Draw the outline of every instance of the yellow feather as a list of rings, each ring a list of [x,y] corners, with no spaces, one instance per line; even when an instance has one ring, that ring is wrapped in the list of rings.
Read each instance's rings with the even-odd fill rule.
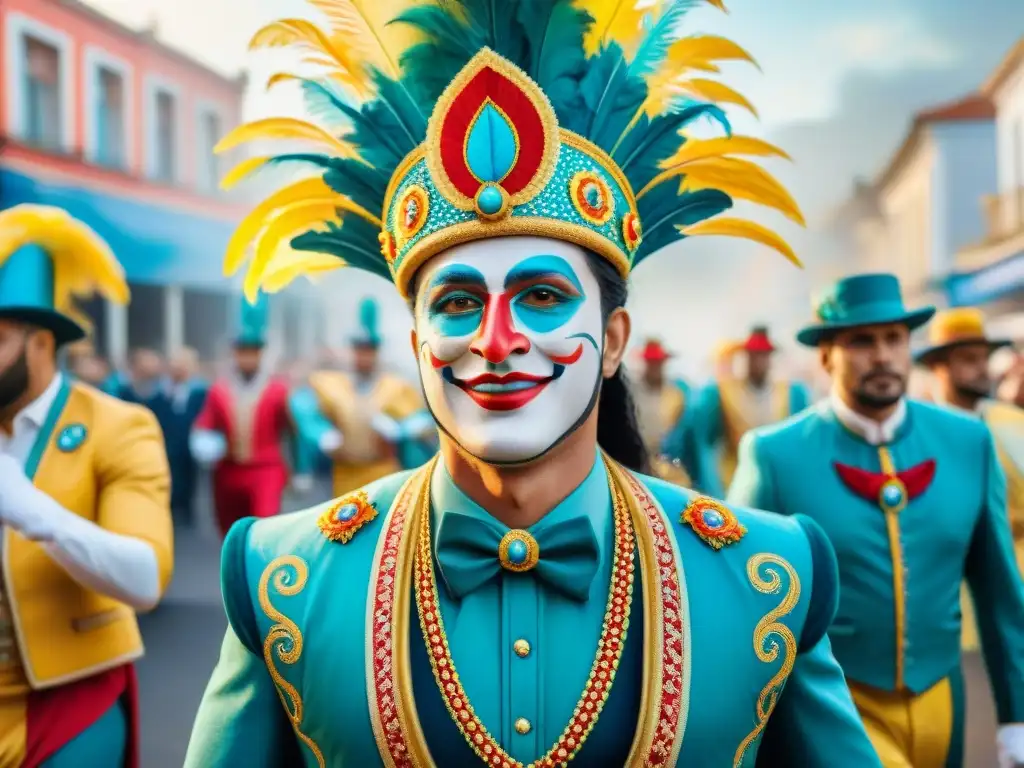
[[[280,209],[276,216],[270,221],[260,235],[256,243],[254,256],[244,279],[244,292],[251,302],[256,300],[264,271],[277,251],[297,236],[331,221],[340,224],[336,202],[317,199],[294,202]]]
[[[241,181],[267,164],[272,158],[272,156],[249,157],[240,162],[223,177],[220,184],[222,190],[231,190]]]
[[[723,0],[706,0],[709,4],[725,13],[728,13],[728,10],[724,4]]]
[[[86,298],[97,293],[113,303],[126,304],[131,297],[122,267],[106,242],[90,228],[60,208],[33,204],[21,204],[0,212],[0,267],[16,251],[26,245],[35,244],[49,254],[54,268],[54,305],[57,310],[69,314],[75,312],[74,298]]]
[[[247,256],[248,248],[266,224],[268,219],[280,208],[305,199],[318,198],[331,194],[331,190],[319,175],[296,181],[270,195],[247,214],[234,231],[225,252],[224,267],[225,274],[232,275],[237,271]]]
[[[321,55],[336,68],[347,75],[360,93],[365,94],[371,91],[372,87],[364,61],[350,39],[330,37],[314,23],[300,19],[285,19],[270,23],[256,32],[250,42],[249,50],[295,46],[317,56]]]
[[[261,289],[268,293],[278,293],[299,277],[304,276],[311,280],[326,273],[345,267],[347,262],[333,255],[313,252],[302,252],[286,247],[276,254],[264,272],[261,279]]]
[[[718,236],[735,237],[750,240],[769,247],[778,252],[795,265],[799,267],[803,266],[802,262],[785,240],[776,233],[754,222],[735,218],[721,218],[715,217],[687,227],[676,227],[685,236]]]
[[[679,89],[692,95],[701,100],[712,102],[718,104],[735,104],[747,110],[755,117],[759,117],[758,112],[751,102],[741,94],[730,87],[720,82],[707,79],[694,78],[681,81],[677,84]]]
[[[706,35],[681,38],[670,46],[663,69],[679,73],[686,69],[707,69],[708,65],[717,61],[736,60],[747,61],[758,66],[751,54],[737,44],[721,36]]]
[[[682,176],[680,192],[709,188],[719,190],[736,199],[746,200],[775,209],[802,226],[805,222],[798,205],[786,189],[769,173],[754,163],[743,159],[717,156],[697,160],[663,171],[637,194],[638,199],[660,183],[677,176]]]
[[[309,0],[310,4],[327,17],[331,24],[333,38],[343,43],[366,64],[372,65],[390,77],[396,78],[400,71],[399,61],[403,52],[420,38],[410,25],[389,23],[408,8],[421,0]]]
[[[337,157],[352,159],[358,157],[358,149],[352,143],[334,136],[321,127],[309,122],[294,118],[281,117],[257,120],[237,127],[221,140],[214,148],[214,152],[219,154],[233,149],[242,144],[259,140],[301,140],[311,143],[317,149]]]
[[[643,18],[654,9],[650,7],[636,8],[638,0],[576,0],[575,6],[589,12],[594,21],[585,34],[584,43],[586,55],[591,56],[597,53],[604,44],[615,41],[627,52],[632,51],[643,35]]]
[[[688,138],[680,147],[674,155],[662,161],[658,166],[664,170],[693,161],[713,157],[719,157],[736,154],[766,156],[775,156],[791,159],[782,149],[761,139],[753,137],[736,135],[709,139]]]

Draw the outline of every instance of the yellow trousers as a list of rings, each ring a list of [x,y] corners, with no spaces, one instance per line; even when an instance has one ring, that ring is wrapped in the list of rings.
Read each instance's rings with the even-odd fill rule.
[[[868,735],[880,758],[883,768],[945,768],[954,737],[959,703],[955,700],[950,679],[946,678],[922,694],[914,694],[908,691],[890,692],[852,682],[849,683],[854,702],[861,716]]]

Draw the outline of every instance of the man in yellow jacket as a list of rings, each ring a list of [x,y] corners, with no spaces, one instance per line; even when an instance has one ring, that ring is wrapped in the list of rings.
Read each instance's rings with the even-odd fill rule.
[[[128,289],[120,266],[104,241],[61,209],[24,205],[0,212],[0,525],[2,529],[2,579],[0,583],[0,767],[138,766],[134,661],[144,653],[135,612],[155,607],[169,581],[173,565],[168,466],[159,426],[149,410],[118,401],[64,375],[56,364],[59,348],[87,335],[73,308],[73,298],[98,291],[111,301],[127,303]]]

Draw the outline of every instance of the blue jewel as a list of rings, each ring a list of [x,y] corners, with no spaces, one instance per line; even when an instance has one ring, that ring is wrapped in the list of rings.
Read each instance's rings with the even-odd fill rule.
[[[338,512],[337,516],[340,521],[347,522],[353,519],[358,512],[358,507],[354,504],[350,503],[341,507]]]
[[[713,529],[721,527],[725,521],[721,513],[715,510],[705,510],[702,514],[702,520],[706,526]]]
[[[585,189],[584,195],[589,205],[595,209],[603,207],[603,196],[596,184],[589,184]]]
[[[883,491],[883,501],[889,506],[897,506],[903,501],[903,494],[902,490],[898,485],[890,484],[885,487]]]
[[[503,197],[499,188],[492,184],[488,184],[478,193],[477,202],[480,211],[487,215],[495,215],[500,212],[503,204]]]
[[[521,565],[526,562],[528,555],[528,548],[526,542],[517,539],[509,543],[507,550],[507,557],[510,563],[517,565]]]
[[[85,440],[87,435],[87,430],[85,426],[81,424],[74,424],[66,427],[62,430],[57,439],[57,447],[63,452],[70,452],[80,447]]]

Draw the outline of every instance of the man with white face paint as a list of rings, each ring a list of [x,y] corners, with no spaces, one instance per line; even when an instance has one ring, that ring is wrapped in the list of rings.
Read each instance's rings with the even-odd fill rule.
[[[264,284],[266,255],[286,246],[311,253],[308,270],[322,270],[324,253],[390,279],[414,311],[411,339],[427,404],[441,432],[440,453],[420,469],[390,476],[317,508],[275,519],[237,523],[226,539],[222,580],[230,627],[194,727],[187,768],[246,765],[555,766],[879,766],[824,634],[836,608],[836,567],[831,547],[815,524],[727,506],[644,474],[649,464],[621,365],[630,334],[625,288],[633,265],[685,234],[742,234],[790,250],[773,234],[740,220],[717,218],[732,202],[695,159],[722,153],[721,140],[664,142],[700,116],[726,119],[715,105],[688,103],[648,118],[678,73],[661,52],[672,46],[682,62],[700,39],[679,36],[688,1],[656,4],[650,26],[628,9],[615,24],[601,2],[543,0],[534,3],[423,3],[397,21],[375,10],[385,60],[405,65],[399,81],[375,63],[371,99],[354,110],[333,80],[303,84],[319,106],[336,105],[355,130],[328,143],[333,156],[284,155],[274,161],[312,160],[323,173],[277,192],[239,230],[259,234],[246,281],[250,293]],[[731,189],[800,217],[781,186],[767,200],[760,171],[732,179]],[[270,121],[225,138],[224,148],[266,131],[314,136],[315,126]],[[648,79],[621,63],[638,38]],[[258,32],[256,40],[280,42],[290,22]],[[237,266],[250,244],[241,236],[227,260]],[[513,62],[494,50],[521,52]]]

